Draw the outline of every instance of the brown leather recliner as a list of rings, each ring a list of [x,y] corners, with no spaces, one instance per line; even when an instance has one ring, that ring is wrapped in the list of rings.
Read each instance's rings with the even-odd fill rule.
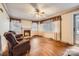
[[[17,56],[18,54],[18,56],[24,54],[28,53],[26,52],[29,51],[30,51],[30,41],[28,40],[29,41],[26,40],[19,42],[18,43],[14,34],[10,32],[5,32],[4,35],[7,40],[9,43],[9,55],[13,55]]]
[[[23,40],[23,34],[16,34],[16,32],[9,30],[11,31],[7,31],[13,33],[15,36],[17,41],[19,41]]]

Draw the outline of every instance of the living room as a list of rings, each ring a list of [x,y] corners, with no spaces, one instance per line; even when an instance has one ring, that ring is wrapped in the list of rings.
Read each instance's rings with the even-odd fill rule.
[[[74,22],[74,19],[79,16],[78,14],[79,12],[79,4],[77,3],[72,3],[74,4],[68,3],[54,3],[56,4],[52,3],[46,3],[48,4],[42,3],[14,3],[8,4],[10,3],[2,3],[4,4],[0,4],[0,28],[1,26],[0,33],[0,38],[1,36],[0,43],[0,48],[1,46],[0,55],[8,56],[10,55],[14,56],[12,55],[21,55],[21,53],[25,53],[22,55],[31,56],[60,56],[65,55],[66,51],[71,48],[79,44],[76,44],[76,40],[74,38],[76,37],[76,33],[74,32],[74,28],[77,29]],[[15,40],[13,39],[18,39],[17,40],[15,45],[15,42],[14,43],[12,42]],[[13,34],[16,35],[17,38],[16,38],[13,36]],[[10,47],[10,45],[13,43],[13,46]],[[22,43],[17,43],[17,41],[20,42]],[[14,40],[12,41],[10,41],[12,39]],[[19,47],[14,47],[17,46]],[[11,38],[13,37],[15,38]],[[10,38],[7,38],[8,37]]]

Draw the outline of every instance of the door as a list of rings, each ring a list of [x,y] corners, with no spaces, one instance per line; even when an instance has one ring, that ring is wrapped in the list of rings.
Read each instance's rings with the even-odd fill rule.
[[[74,23],[75,21],[74,26],[75,24],[74,28],[74,32],[75,34],[74,33],[75,39],[75,44],[79,44],[79,14],[76,14],[74,18]]]

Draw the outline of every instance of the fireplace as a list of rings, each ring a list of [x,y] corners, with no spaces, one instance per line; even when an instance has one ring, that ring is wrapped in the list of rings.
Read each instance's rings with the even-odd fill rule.
[[[31,34],[30,30],[24,30],[24,37],[30,36]]]

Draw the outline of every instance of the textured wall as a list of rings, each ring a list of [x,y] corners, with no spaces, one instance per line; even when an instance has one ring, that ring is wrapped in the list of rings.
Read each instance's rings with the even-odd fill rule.
[[[7,42],[3,35],[5,31],[6,33],[9,29],[9,18],[5,10],[2,5],[3,4],[0,4],[0,8],[4,9],[3,10],[3,12],[0,12],[0,32],[1,38],[2,50],[1,52],[4,52],[6,48],[7,44]]]

